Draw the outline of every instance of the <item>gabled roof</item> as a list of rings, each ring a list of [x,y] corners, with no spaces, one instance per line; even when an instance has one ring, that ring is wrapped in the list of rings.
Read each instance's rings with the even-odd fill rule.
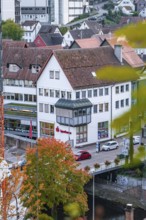
[[[89,29],[81,29],[83,30],[79,29],[81,30],[70,30],[70,34],[71,34],[74,40],[79,39],[89,38],[94,34],[93,30]]]
[[[54,25],[42,25],[41,30],[40,28],[39,34],[42,33],[48,33],[53,34],[55,31],[57,27],[58,29],[58,26]]]
[[[112,66],[117,66],[121,65],[120,63],[115,56],[114,53],[113,49],[111,47],[107,46],[108,47],[103,47],[86,49],[58,50],[54,51],[53,53],[60,65],[64,72],[72,87],[75,89],[85,88],[89,87],[103,86],[108,85],[113,83],[115,82],[110,82],[103,80],[98,80],[100,79],[94,77],[94,73],[93,75],[92,72],[95,72],[101,68],[107,66],[114,65]]]
[[[121,38],[122,39],[115,37],[111,37],[113,38],[107,38],[106,40],[102,41],[104,42],[100,45],[103,46],[108,44],[104,44],[107,42],[113,49],[114,47],[114,45],[119,44],[123,46],[122,49],[123,58],[130,66],[134,68],[143,67],[144,65],[144,63],[140,57],[136,54],[135,50],[131,47],[130,46],[127,41],[126,41]]]
[[[80,48],[95,48],[100,46],[101,42],[97,37],[97,39],[95,38],[87,38],[85,39],[79,39],[75,40],[75,44],[76,42],[77,44]]]
[[[3,48],[10,47],[17,47],[22,48],[26,48],[30,45],[26,42],[24,41],[16,41],[4,39],[2,41],[2,46]]]
[[[63,37],[58,33],[50,33],[52,34],[48,33],[50,34],[44,33],[39,33],[39,35],[43,40],[47,46],[56,45],[61,45],[63,40]]]
[[[43,67],[45,63],[52,54],[52,50],[45,48],[17,48],[9,47],[3,50],[3,74],[5,79],[10,79],[27,80],[36,81],[37,77],[38,77],[39,73],[32,73],[30,67],[32,64],[36,64],[42,67]],[[15,64],[20,67],[19,71],[15,73],[16,72],[9,72],[8,64]]]
[[[102,25],[98,23],[97,22],[97,21],[86,20],[85,22],[88,26],[90,30],[91,29],[95,34],[99,33],[100,29],[101,31]]]
[[[134,23],[140,22],[141,21],[145,19],[139,16],[138,17],[136,16],[124,16],[122,17],[121,18],[119,24],[122,25]]]
[[[29,20],[25,21],[23,24],[22,22],[22,26],[31,26],[36,25],[40,22],[36,21],[32,21]]]

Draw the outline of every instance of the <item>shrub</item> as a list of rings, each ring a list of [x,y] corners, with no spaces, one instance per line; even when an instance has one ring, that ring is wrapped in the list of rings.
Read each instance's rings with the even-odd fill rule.
[[[114,161],[116,165],[118,165],[120,161],[121,160],[117,158],[116,157]]]
[[[138,167],[135,171],[136,176],[138,177],[142,177],[142,172]]]
[[[108,166],[112,163],[110,161],[106,160],[105,163],[106,166]]]
[[[96,169],[100,168],[100,164],[96,163],[94,165],[95,170]]]
[[[85,172],[86,170],[87,172],[91,169],[90,168],[89,166],[85,166],[84,170],[85,168]]]

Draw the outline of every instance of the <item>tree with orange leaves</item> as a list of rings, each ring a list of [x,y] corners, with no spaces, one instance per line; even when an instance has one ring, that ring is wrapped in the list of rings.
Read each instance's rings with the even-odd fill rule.
[[[2,195],[1,202],[4,204],[1,204],[0,216],[2,216],[3,220],[13,219],[11,218],[14,217],[17,219],[22,213],[20,212],[23,210],[19,209],[18,211],[18,196],[20,191],[20,187],[22,180],[23,173],[21,172],[19,168],[17,169],[15,169],[11,170],[11,176],[5,178],[5,179],[4,183],[3,181],[0,188]],[[5,208],[5,210],[2,209]]]
[[[48,213],[48,210],[52,210],[50,216],[55,217],[57,212],[57,208],[60,204],[64,206],[71,203],[76,203],[79,205],[80,209],[78,216],[83,216],[88,209],[87,204],[87,197],[84,191],[84,186],[88,181],[90,177],[89,177],[88,173],[82,170],[78,169],[78,163],[76,163],[74,156],[71,150],[68,145],[60,141],[58,141],[52,138],[45,138],[43,139],[39,139],[36,148],[29,148],[27,151],[27,164],[24,170],[24,177],[20,196],[23,206],[27,208],[29,219],[31,215],[35,219],[39,219],[39,215],[43,213]]]

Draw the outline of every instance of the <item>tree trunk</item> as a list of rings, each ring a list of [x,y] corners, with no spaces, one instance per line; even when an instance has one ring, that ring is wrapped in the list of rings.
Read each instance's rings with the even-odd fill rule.
[[[57,220],[57,208],[58,207],[54,206],[51,211],[52,216],[54,220]]]

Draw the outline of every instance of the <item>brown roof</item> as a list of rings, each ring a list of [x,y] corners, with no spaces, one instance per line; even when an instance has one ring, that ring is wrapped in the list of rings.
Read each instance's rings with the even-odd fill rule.
[[[80,48],[95,48],[100,46],[101,42],[98,38],[89,38],[85,39],[78,39],[74,41],[79,45]]]
[[[10,47],[8,48],[3,50],[3,74],[5,79],[9,79],[26,80],[36,81],[37,77],[38,77],[39,73],[33,74],[35,73],[32,73],[30,68],[32,64],[37,64],[42,67],[43,67],[45,63],[51,55],[52,54],[52,50],[45,48],[16,48]],[[9,72],[9,67],[8,69],[9,64],[15,64],[19,66],[20,68],[21,69],[17,72]]]
[[[103,80],[99,80],[92,75],[92,72],[94,72],[103,67],[113,65],[119,66],[121,64],[120,63],[115,56],[114,53],[113,49],[111,47],[107,46],[107,47],[94,48],[86,49],[82,49],[62,50],[57,50],[53,52],[58,61],[67,77],[72,87],[76,89],[89,87],[102,86],[114,83]]]
[[[24,48],[28,47],[28,46],[27,42],[23,41],[14,41],[12,40],[6,39],[2,41],[2,44],[3,48],[8,47],[19,47]]]
[[[123,54],[123,58],[130,66],[134,68],[143,67],[144,65],[144,63],[140,57],[136,54],[135,50],[131,47],[130,46],[127,41],[122,38],[113,37],[111,38],[107,38],[105,41],[107,41],[112,47],[113,49],[114,47],[114,45],[119,44],[123,46],[122,48],[123,50],[122,49]],[[104,44],[104,43],[103,41],[103,46]]]

